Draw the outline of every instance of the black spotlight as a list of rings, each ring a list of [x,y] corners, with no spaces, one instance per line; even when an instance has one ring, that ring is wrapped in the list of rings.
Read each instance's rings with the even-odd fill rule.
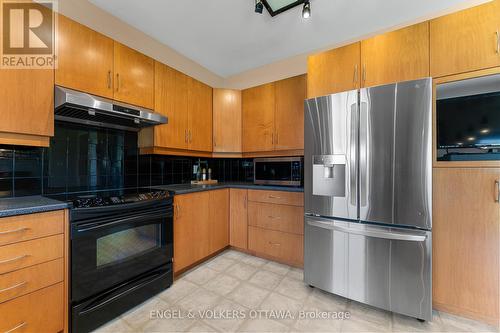
[[[263,10],[264,6],[261,0],[255,0],[255,12],[261,14],[263,13]]]
[[[311,15],[311,11],[310,2],[311,1],[307,0],[304,3],[304,4],[302,12],[302,16],[304,19],[308,19]]]

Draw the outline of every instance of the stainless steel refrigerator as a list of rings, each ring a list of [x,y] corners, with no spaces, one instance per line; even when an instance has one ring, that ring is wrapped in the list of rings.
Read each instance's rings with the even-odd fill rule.
[[[432,226],[432,79],[423,79],[346,92],[312,99],[305,101],[305,155],[304,160],[305,226],[304,279],[307,284],[353,300],[422,320],[432,320],[432,278],[431,274]]]

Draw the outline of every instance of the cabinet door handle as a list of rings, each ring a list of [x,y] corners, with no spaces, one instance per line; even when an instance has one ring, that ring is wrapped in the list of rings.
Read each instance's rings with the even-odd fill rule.
[[[272,141],[273,146],[274,144],[274,134],[273,132],[271,137]]]
[[[498,180],[496,180],[495,183],[495,201],[496,203],[500,203],[500,181]]]
[[[214,135],[213,140],[213,144],[215,148],[217,145],[216,137]]]
[[[357,84],[358,80],[358,65],[355,65],[354,72],[354,78],[353,80],[354,84]]]
[[[112,74],[110,69],[108,72],[107,81],[108,90],[109,89],[111,89],[112,79]]]
[[[496,37],[496,53],[499,54],[500,54],[500,31],[497,29],[496,33],[495,31]]]
[[[29,256],[30,255],[22,255],[14,258],[1,261],[0,260],[0,264],[3,264],[12,262],[20,260],[25,258]]]
[[[280,134],[276,133],[276,144],[279,144],[279,135]]]
[[[363,85],[366,81],[367,74],[366,71],[367,73],[366,68],[366,64],[363,64],[362,77]]]
[[[247,209],[247,201],[248,199],[245,195],[244,200],[244,208]]]
[[[276,216],[268,216],[268,218],[273,219],[280,219],[280,217],[278,216],[274,217]]]
[[[22,322],[22,323],[18,325],[13,328],[6,331],[3,333],[10,333],[22,328],[26,326],[27,324],[26,322]]]
[[[188,143],[188,131],[189,130],[185,129],[185,143]]]
[[[190,129],[189,132],[189,143],[192,143],[192,133]]]
[[[0,289],[0,293],[4,292],[18,288],[27,284],[27,282],[25,281],[20,283],[19,283],[10,287],[4,288],[5,289]]]
[[[270,241],[268,243],[273,246],[279,246],[282,244],[278,243],[274,243]]]
[[[280,199],[282,198],[277,196],[271,195],[269,195],[268,198],[273,199]]]
[[[120,76],[118,72],[116,75],[117,82],[116,83],[116,91],[118,92],[120,88]]]
[[[23,228],[19,228],[17,229],[4,231],[0,232],[0,236],[3,235],[11,234],[16,233],[18,233],[30,230],[30,228],[24,227]]]

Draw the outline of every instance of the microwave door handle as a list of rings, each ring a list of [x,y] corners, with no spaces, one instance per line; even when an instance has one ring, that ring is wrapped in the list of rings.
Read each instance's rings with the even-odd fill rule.
[[[168,217],[165,211],[160,213],[152,214],[143,214],[117,220],[108,220],[100,222],[93,222],[86,225],[83,225],[77,229],[77,232],[84,232],[92,230],[99,230],[97,229],[105,228],[122,224],[129,223],[132,221],[139,219],[153,219],[157,218]]]

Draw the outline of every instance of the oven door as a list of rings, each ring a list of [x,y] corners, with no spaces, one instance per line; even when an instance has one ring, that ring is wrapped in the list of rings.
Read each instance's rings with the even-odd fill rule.
[[[77,302],[136,277],[143,273],[160,266],[168,264],[173,256],[173,225],[171,208],[167,209],[164,208],[120,216],[115,216],[72,224],[71,237],[72,294],[71,298],[73,302]]]
[[[275,185],[296,186],[300,186],[302,178],[301,161],[301,157],[285,158],[258,158],[254,160],[254,183],[262,185]]]

